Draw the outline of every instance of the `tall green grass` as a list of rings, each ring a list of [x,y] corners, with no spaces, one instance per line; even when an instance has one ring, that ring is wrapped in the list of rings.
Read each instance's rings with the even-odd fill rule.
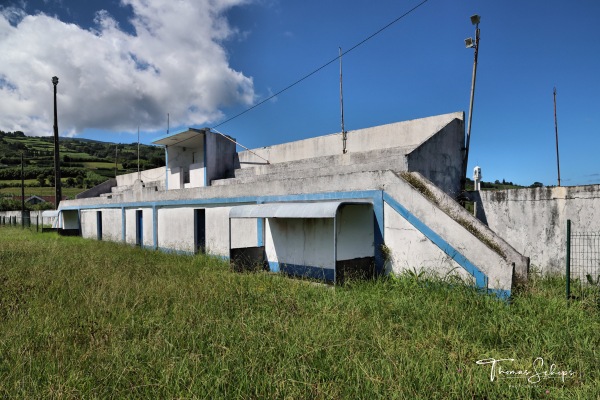
[[[566,305],[563,278],[534,278],[507,303],[465,286],[416,275],[331,287],[265,273],[233,273],[225,262],[213,258],[170,255],[110,243],[40,234],[7,227],[0,229],[0,398],[283,398],[296,399],[363,398],[434,399],[597,398],[600,392],[598,350],[600,342],[600,320],[596,304],[576,302]],[[528,383],[526,379],[490,380],[490,366],[476,364],[477,359],[514,357],[515,361],[502,364],[503,369],[530,369],[536,356],[575,373],[570,378]]]

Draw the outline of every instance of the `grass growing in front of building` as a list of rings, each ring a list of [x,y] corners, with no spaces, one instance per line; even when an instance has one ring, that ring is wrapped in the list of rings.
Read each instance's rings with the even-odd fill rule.
[[[0,228],[0,397],[19,398],[355,398],[493,399],[536,398],[596,398],[600,392],[598,353],[600,322],[597,305],[577,302],[566,305],[563,278],[536,278],[507,304],[457,283],[452,284],[415,274],[334,288],[266,273],[232,273],[227,264],[214,258],[170,255],[109,243],[62,237],[5,227]],[[512,358],[499,364],[504,371],[529,370],[527,377],[502,374],[491,381],[491,365],[477,365],[476,360]],[[574,373],[563,380],[549,373],[567,369]],[[537,357],[543,357],[544,365],[531,366]]]

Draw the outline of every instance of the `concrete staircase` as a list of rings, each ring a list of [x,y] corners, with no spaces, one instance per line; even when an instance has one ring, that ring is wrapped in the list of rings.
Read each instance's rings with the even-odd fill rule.
[[[409,149],[405,147],[395,147],[389,149],[320,157],[272,164],[265,164],[258,166],[241,168],[234,171],[235,178],[216,180],[211,181],[211,186],[218,186],[290,179],[297,179],[330,175],[335,174],[382,170],[407,171],[406,154]]]

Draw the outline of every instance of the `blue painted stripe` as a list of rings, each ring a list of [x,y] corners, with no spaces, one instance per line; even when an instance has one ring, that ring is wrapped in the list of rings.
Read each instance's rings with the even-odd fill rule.
[[[225,205],[229,206],[239,204],[248,204],[257,203],[259,200],[264,203],[273,202],[315,201],[320,200],[368,199],[372,199],[375,203],[377,200],[377,194],[381,195],[381,190],[371,190],[367,191],[339,192],[333,192],[306,194],[288,195],[262,196],[249,196],[226,198],[209,198],[177,199],[157,201],[120,203],[101,203],[86,205],[61,206],[61,210],[75,210],[105,208],[133,208],[173,206],[196,206],[209,205],[214,206]]]
[[[335,270],[333,269],[310,266],[299,265],[273,262],[269,261],[269,267],[271,272],[279,272],[295,276],[310,278],[333,282],[335,277]]]
[[[264,246],[264,228],[265,220],[262,218],[258,218],[257,221],[257,246],[260,247]]]
[[[411,213],[403,206],[388,194],[384,192],[383,199],[387,203],[399,214],[437,246],[460,265],[475,278],[477,288],[478,287],[487,289],[488,277],[472,263],[468,259],[415,216],[415,215]]]

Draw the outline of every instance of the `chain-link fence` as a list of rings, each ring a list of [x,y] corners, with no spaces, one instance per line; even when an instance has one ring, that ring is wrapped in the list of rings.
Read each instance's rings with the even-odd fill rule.
[[[590,232],[572,231],[571,221],[567,220],[566,275],[566,290],[567,298],[584,299],[582,298],[593,297],[600,300],[600,232]]]

